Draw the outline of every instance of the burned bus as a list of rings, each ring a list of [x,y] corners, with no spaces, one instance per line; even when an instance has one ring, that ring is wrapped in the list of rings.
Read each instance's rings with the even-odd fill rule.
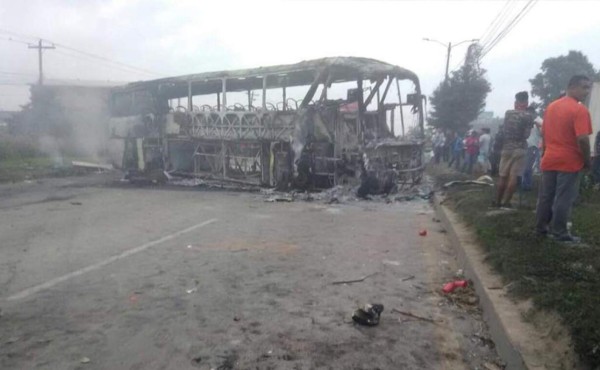
[[[338,57],[306,61],[295,64],[196,74],[132,83],[112,90],[110,130],[112,138],[123,141],[123,168],[131,179],[161,178],[163,173],[193,176],[208,180],[279,188],[326,188],[369,174],[380,181],[382,188],[386,183],[411,184],[419,182],[423,172],[422,152],[423,148],[423,99],[417,74],[403,68],[372,59],[348,57]],[[412,91],[404,96],[400,92],[400,82],[412,84]],[[404,132],[408,115],[414,123],[410,135]]]

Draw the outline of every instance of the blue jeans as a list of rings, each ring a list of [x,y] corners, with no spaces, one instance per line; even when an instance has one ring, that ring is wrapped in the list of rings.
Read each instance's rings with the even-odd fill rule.
[[[532,180],[534,170],[534,166],[537,161],[539,161],[540,153],[537,147],[530,146],[527,150],[526,154],[525,165],[522,181],[521,185],[523,190],[531,190],[533,185]]]
[[[567,227],[567,223],[570,216],[573,203],[578,195],[579,181],[579,172],[572,173],[553,171],[543,171],[536,212],[537,223],[536,228],[538,233],[543,233],[550,232],[559,237],[568,236],[569,232]]]
[[[474,165],[477,161],[478,154],[473,154],[465,153],[465,161],[463,165],[462,172],[466,172],[467,174],[471,174]]]

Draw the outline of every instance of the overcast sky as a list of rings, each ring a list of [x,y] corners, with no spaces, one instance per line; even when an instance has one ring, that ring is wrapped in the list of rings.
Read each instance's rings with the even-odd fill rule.
[[[328,56],[360,56],[378,59],[410,69],[421,78],[423,90],[428,96],[444,76],[446,50],[440,45],[422,40],[425,36],[444,42],[480,38],[506,4],[506,0],[490,1],[240,1],[220,1],[62,0],[0,0],[0,109],[16,109],[28,99],[28,87],[15,85],[37,80],[37,52],[26,47],[38,37],[57,43],[57,49],[44,52],[45,77],[52,79],[131,81],[215,70],[244,68],[294,62]],[[536,75],[544,58],[567,53],[571,49],[583,51],[595,66],[600,66],[600,1],[542,1],[536,3],[522,20],[482,61],[492,86],[486,109],[500,115],[511,106],[515,91],[530,89],[528,79]],[[136,71],[74,52],[64,45],[156,73]],[[463,60],[467,43],[453,50],[450,66],[454,68]],[[512,11],[506,18],[513,18],[524,5],[524,1],[512,0],[508,5]]]

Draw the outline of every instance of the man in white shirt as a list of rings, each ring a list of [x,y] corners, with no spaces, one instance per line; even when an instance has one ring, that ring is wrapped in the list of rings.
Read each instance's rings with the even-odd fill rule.
[[[487,174],[490,169],[490,163],[489,159],[491,144],[491,137],[489,128],[483,128],[482,130],[483,134],[479,138],[479,155],[478,160],[482,167],[483,172]]]
[[[532,179],[536,162],[539,167],[540,155],[540,150],[542,118],[538,117],[534,119],[534,126],[531,131],[531,133],[527,141],[528,148],[526,153],[525,166],[522,178],[521,186],[524,191],[532,191],[533,183]],[[536,110],[528,108],[528,112],[534,114]]]

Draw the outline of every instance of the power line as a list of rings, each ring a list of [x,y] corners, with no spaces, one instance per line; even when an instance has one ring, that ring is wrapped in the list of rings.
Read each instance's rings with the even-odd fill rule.
[[[504,5],[496,15],[492,21],[488,26],[480,38],[480,45],[482,49],[486,46],[489,41],[495,38],[496,32],[504,25],[508,17],[512,12],[516,4],[515,0],[507,0]],[[465,62],[467,57],[467,52],[464,56],[460,62],[455,65],[452,70],[455,70]]]
[[[481,46],[487,46],[490,41],[494,39],[497,35],[510,21],[510,17],[514,15],[514,10],[516,10],[516,0],[507,0],[504,7],[502,9],[498,14],[496,18],[496,22],[490,27],[489,31],[486,36],[482,39]]]
[[[487,55],[507,34],[511,32],[514,28],[527,14],[531,10],[538,0],[529,0],[525,6],[521,10],[517,15],[494,40],[492,40],[490,44],[483,50],[480,59],[481,59]]]
[[[28,42],[17,40],[10,37],[5,37],[7,38],[2,37],[1,39],[5,41],[13,42],[22,44],[29,45],[30,43]]]
[[[141,72],[133,71],[124,67],[119,67],[121,66],[107,64],[99,60],[85,56],[80,54],[76,54],[71,52],[66,52],[63,50],[59,49],[55,51],[55,52],[61,55],[65,56],[79,60],[96,64],[97,66],[122,72],[131,73],[140,73],[146,75],[146,72]]]
[[[163,76],[161,74],[148,70],[141,68],[136,67],[128,64],[116,61],[97,55],[67,46],[63,44],[56,43],[54,44],[61,47],[64,49],[68,50],[93,58],[118,65],[147,74],[159,76]]]
[[[98,60],[102,60],[103,62],[118,65],[143,74],[159,76],[163,76],[162,74],[152,71],[141,68],[98,55],[82,50],[75,48],[60,43],[54,42],[46,39],[42,39],[45,41],[52,42],[54,45],[59,46],[64,49],[72,51]],[[30,35],[21,34],[5,29],[0,28],[0,33],[4,33],[21,38],[28,39],[41,39],[41,38]],[[18,42],[25,43],[27,42],[22,41]]]
[[[506,26],[503,30],[498,33],[495,38],[485,45],[486,51],[491,50],[505,35],[509,33],[527,13],[533,4],[535,0],[529,0],[521,10]]]

